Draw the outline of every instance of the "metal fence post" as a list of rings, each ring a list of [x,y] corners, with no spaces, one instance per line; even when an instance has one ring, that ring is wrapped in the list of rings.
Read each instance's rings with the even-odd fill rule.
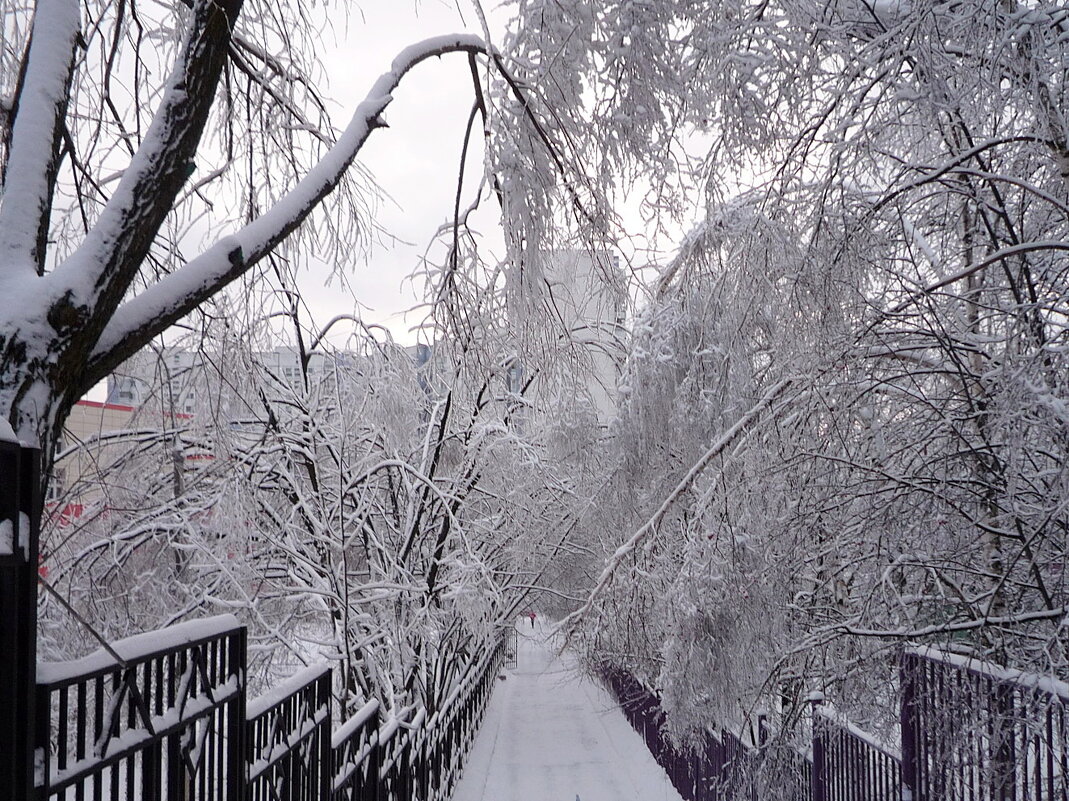
[[[902,801],[923,801],[919,779],[918,747],[919,725],[917,710],[916,666],[911,664],[910,656],[904,651],[900,655],[899,675],[900,679],[900,711],[901,747],[901,789]]]
[[[4,527],[0,539],[6,547],[0,549],[0,704],[0,797],[14,801],[26,801],[34,795],[34,747],[38,739],[35,729],[36,693],[38,541],[41,506],[40,499],[40,453],[37,449],[25,448],[14,442],[0,441],[0,526]]]
[[[1012,686],[1007,684],[999,684],[994,687],[994,713],[991,761],[992,771],[992,798],[996,801],[1012,801],[1017,797],[1016,788],[1016,768],[1017,764],[1014,690]]]
[[[228,798],[244,799],[246,793],[247,771],[246,757],[248,746],[246,737],[247,669],[247,630],[243,626],[237,633],[229,638],[227,644],[227,672],[240,683],[240,690],[232,701],[228,704],[227,714],[227,770]]]
[[[827,729],[819,708],[824,701],[824,696],[822,692],[814,691],[808,697],[812,712],[812,752],[811,795],[812,801],[827,801],[827,787],[828,783],[827,768],[826,739]]]
[[[318,683],[316,692],[317,704],[326,709],[326,725],[321,734],[319,745],[318,763],[319,767],[319,798],[323,801],[329,801],[332,795],[334,776],[332,768],[332,748],[333,712],[332,708],[333,696],[332,690],[333,678],[333,671],[326,673],[326,678]]]

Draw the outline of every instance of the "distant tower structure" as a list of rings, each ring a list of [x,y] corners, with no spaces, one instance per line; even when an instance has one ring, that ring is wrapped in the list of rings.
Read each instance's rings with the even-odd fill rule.
[[[583,250],[560,250],[550,254],[545,261],[544,274],[551,308],[578,351],[586,389],[594,406],[600,424],[606,425],[616,413],[616,392],[624,353],[623,342],[626,302],[626,283],[620,270],[618,257],[607,252],[591,252]]]

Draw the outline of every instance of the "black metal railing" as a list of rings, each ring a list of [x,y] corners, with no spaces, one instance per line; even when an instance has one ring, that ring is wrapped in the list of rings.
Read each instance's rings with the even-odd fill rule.
[[[605,666],[601,671],[601,676],[618,702],[633,728],[643,737],[650,752],[665,771],[670,781],[684,799],[743,799],[751,801],[757,798],[756,765],[760,753],[736,734],[726,729],[704,731],[698,742],[685,747],[672,741],[664,730],[666,716],[656,693],[619,668]]]
[[[342,725],[333,735],[331,771],[333,778],[333,797],[347,801],[373,801],[378,797],[379,777],[381,769],[381,754],[378,744],[379,730],[378,723],[379,703],[372,698],[361,710]]]
[[[897,750],[873,737],[856,726],[824,709],[818,698],[810,698],[814,706],[811,781],[813,798],[828,801],[868,801],[872,799],[895,801],[902,798],[901,771],[901,756]]]
[[[887,744],[828,709],[819,693],[810,698],[813,708],[810,748],[805,752],[789,744],[788,738],[769,738],[765,716],[758,716],[757,731],[747,738],[727,729],[708,730],[685,750],[663,734],[664,714],[658,694],[618,667],[603,666],[601,677],[680,795],[689,801],[750,801],[776,799],[806,801],[1069,801],[1069,686],[1044,676],[1005,669],[976,659],[947,654],[931,648],[911,648],[901,653],[898,707],[900,743]]]
[[[465,676],[465,680],[458,684],[431,718],[424,730],[424,765],[428,775],[436,778],[423,784],[424,798],[431,801],[448,798],[461,774],[466,756],[480,727],[490,697],[502,667],[510,664],[515,668],[515,629],[511,629],[513,635],[510,639],[506,630],[506,637],[485,662]]]
[[[34,797],[34,781],[41,768],[35,759],[37,705],[35,695],[37,658],[37,595],[39,558],[40,452],[0,437],[0,799],[7,801],[27,801]]]
[[[299,673],[267,694],[250,702],[246,711],[246,798],[250,801],[272,801],[329,798],[332,791],[331,714],[332,675],[328,666],[315,666]]]
[[[915,648],[904,652],[901,665],[903,740],[903,775],[915,801],[964,801],[980,798],[1000,801],[1069,800],[1069,685],[1041,676],[1010,670],[975,659],[944,653],[931,648]]]
[[[37,771],[44,797],[61,799],[90,797],[99,801],[137,797],[146,801],[165,798],[236,799],[242,786],[242,731],[244,720],[245,633],[232,618],[225,617],[179,625],[163,632],[142,635],[114,644],[113,653],[99,652],[76,662],[39,665],[37,688]]]
[[[385,801],[389,799],[418,799],[422,801],[443,801],[448,798],[460,776],[465,756],[473,743],[499,672],[506,660],[508,640],[501,640],[496,647],[471,666],[435,712],[428,716],[424,709],[406,711],[381,727],[377,724],[378,704],[373,700],[335,732],[332,742],[333,798],[339,801]]]
[[[417,801],[443,801],[456,783],[507,652],[503,639],[470,665],[433,715],[421,708],[405,710],[383,722],[379,702],[371,701],[332,734],[332,672],[327,666],[308,668],[255,700],[245,700],[246,632],[233,617],[225,615],[131,638],[78,661],[38,666],[35,794],[39,799],[114,801],[136,797],[145,801]]]

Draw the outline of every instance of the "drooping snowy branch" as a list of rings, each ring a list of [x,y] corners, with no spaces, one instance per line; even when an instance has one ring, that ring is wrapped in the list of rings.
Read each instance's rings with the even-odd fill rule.
[[[103,376],[138,348],[140,344],[166,328],[256,264],[298,227],[337,185],[372,132],[383,124],[380,116],[392,100],[392,93],[406,73],[424,60],[454,52],[483,53],[486,47],[479,37],[465,35],[434,37],[405,49],[394,61],[390,69],[380,77],[357,108],[349,125],[335,144],[315,167],[268,211],[233,234],[222,239],[203,253],[119,307],[103,332],[90,360],[90,369],[94,375]]]
[[[80,323],[98,331],[106,324],[141,269],[149,249],[183,185],[193,171],[193,164],[216,92],[230,40],[243,0],[200,0],[194,4],[183,47],[165,87],[162,100],[145,137],[100,216],[79,247],[48,277],[62,292],[71,291],[71,305],[86,305],[85,319]]]
[[[581,606],[562,620],[557,629],[569,636],[587,615],[616,576],[621,564],[648,537],[656,532],[658,526],[668,511],[680,497],[691,489],[695,481],[715,459],[755,422],[760,415],[786,390],[798,381],[794,378],[785,378],[776,383],[744,414],[725,432],[717,440],[687,472],[666,497],[650,518],[622,545],[615,551],[605,566],[595,586]]]

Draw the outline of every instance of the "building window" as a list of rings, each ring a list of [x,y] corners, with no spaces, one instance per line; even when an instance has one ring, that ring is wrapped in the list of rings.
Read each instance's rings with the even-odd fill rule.
[[[56,501],[64,492],[66,480],[66,469],[62,467],[54,467],[51,476],[48,486],[46,497],[46,502]]]

